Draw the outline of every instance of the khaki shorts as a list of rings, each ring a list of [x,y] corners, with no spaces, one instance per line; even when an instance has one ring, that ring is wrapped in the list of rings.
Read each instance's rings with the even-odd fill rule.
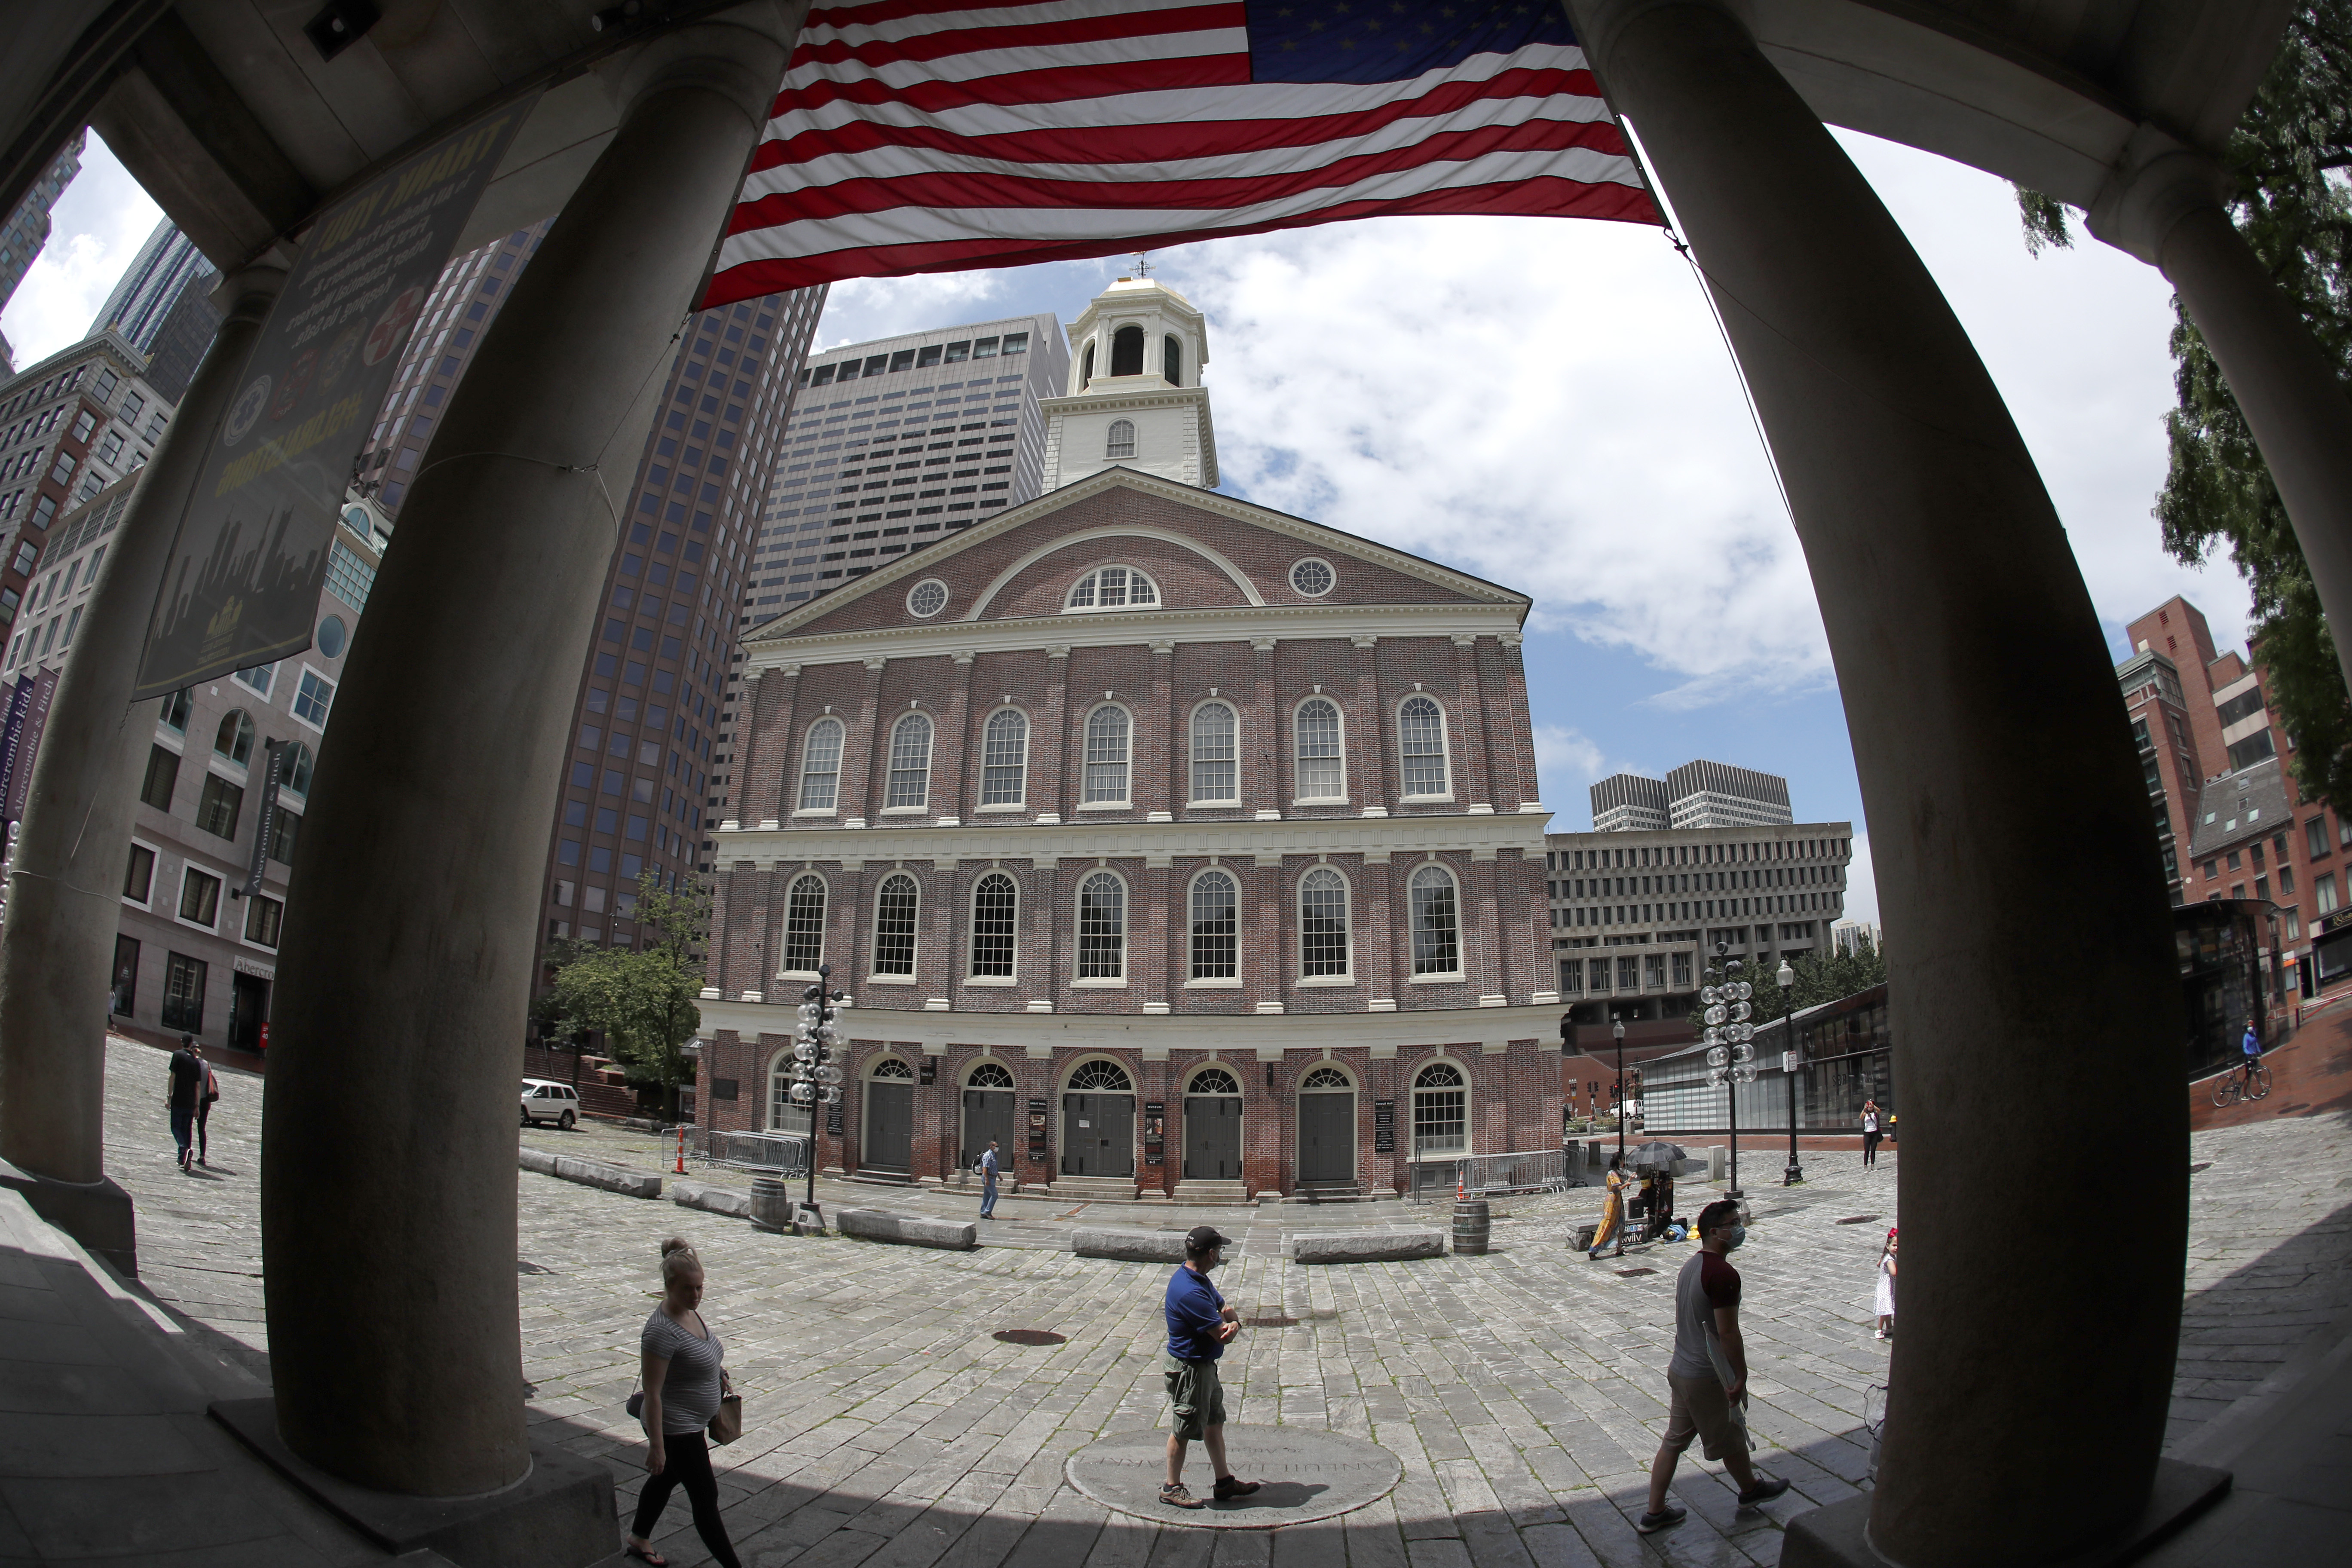
[[[1718,1462],[1730,1454],[1748,1451],[1742,1426],[1734,1419],[1733,1410],[1720,1382],[1712,1374],[1693,1379],[1668,1373],[1671,1397],[1668,1425],[1661,1446],[1678,1454],[1685,1451],[1695,1435],[1701,1440],[1704,1458]]]
[[[1203,1439],[1206,1427],[1223,1425],[1226,1416],[1217,1361],[1209,1359],[1194,1361],[1182,1360],[1163,1352],[1163,1373],[1173,1435],[1183,1440]]]

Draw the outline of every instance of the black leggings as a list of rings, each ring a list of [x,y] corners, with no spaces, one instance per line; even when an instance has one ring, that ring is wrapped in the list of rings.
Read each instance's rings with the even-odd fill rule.
[[[1876,1149],[1881,1138],[1882,1134],[1874,1131],[1864,1133],[1864,1165],[1874,1164]]]
[[[633,1535],[648,1542],[674,1489],[682,1486],[688,1496],[697,1531],[714,1561],[723,1568],[740,1568],[740,1563],[731,1547],[719,1510],[716,1479],[711,1466],[706,1434],[700,1432],[664,1435],[665,1462],[662,1471],[648,1477],[642,1490],[634,1521]]]

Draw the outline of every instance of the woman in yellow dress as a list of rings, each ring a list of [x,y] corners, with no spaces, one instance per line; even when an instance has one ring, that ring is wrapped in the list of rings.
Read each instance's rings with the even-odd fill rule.
[[[1605,1248],[1613,1242],[1617,1255],[1622,1256],[1622,1231],[1625,1199],[1624,1193],[1630,1182],[1622,1170],[1622,1154],[1612,1154],[1605,1178],[1606,1195],[1601,1221],[1594,1235],[1589,1258],[1598,1260]]]

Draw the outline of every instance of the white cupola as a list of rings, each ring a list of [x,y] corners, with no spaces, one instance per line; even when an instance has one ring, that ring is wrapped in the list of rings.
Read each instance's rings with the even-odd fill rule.
[[[1043,401],[1047,422],[1044,484],[1047,491],[1120,466],[1205,489],[1219,482],[1207,395],[1201,374],[1208,358],[1203,313],[1174,291],[1147,276],[1118,279],[1068,328],[1071,370],[1067,395]]]

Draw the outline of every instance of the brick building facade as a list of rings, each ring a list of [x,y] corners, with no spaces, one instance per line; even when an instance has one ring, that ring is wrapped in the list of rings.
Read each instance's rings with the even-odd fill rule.
[[[843,1104],[818,1121],[821,1165],[917,1182],[947,1180],[995,1134],[1021,1179],[1093,1195],[1217,1197],[1400,1189],[1417,1156],[1426,1178],[1448,1180],[1453,1157],[1557,1143],[1559,1015],[1544,904],[1544,835],[1519,645],[1527,597],[1338,531],[1120,466],[1064,487],[769,622],[747,641],[747,716],[725,791],[700,1079],[704,1121],[723,1130],[805,1126],[778,1076],[801,994],[822,962],[853,999]]]

